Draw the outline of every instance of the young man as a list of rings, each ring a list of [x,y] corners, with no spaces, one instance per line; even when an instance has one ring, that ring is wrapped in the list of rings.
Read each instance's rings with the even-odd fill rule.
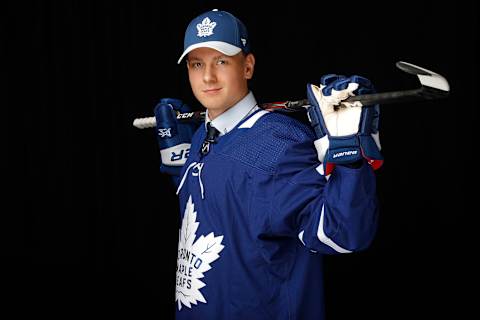
[[[188,111],[188,107],[176,99],[163,99],[155,108],[158,137],[162,160],[161,171],[177,176],[182,221],[179,234],[176,288],[176,319],[291,319],[324,319],[324,307],[322,255],[353,252],[367,248],[373,239],[377,225],[377,206],[374,170],[382,164],[378,141],[378,107],[335,109],[336,105],[351,95],[372,92],[373,88],[367,79],[357,76],[348,77],[329,75],[323,77],[320,87],[308,84],[307,93],[311,106],[308,112],[311,126],[282,114],[262,110],[247,84],[254,74],[255,58],[251,52],[247,30],[241,21],[228,12],[213,10],[196,17],[187,27],[183,53],[178,61],[186,60],[190,84],[196,98],[207,110],[205,123],[194,132],[191,124],[177,123],[175,113]]]

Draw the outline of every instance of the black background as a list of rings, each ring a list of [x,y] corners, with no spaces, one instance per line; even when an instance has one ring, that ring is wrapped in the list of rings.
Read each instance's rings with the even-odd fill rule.
[[[379,92],[418,87],[418,80],[394,67],[396,61],[407,61],[444,75],[450,81],[451,96],[444,100],[382,106],[381,135],[385,164],[377,173],[381,211],[380,226],[375,241],[367,251],[327,257],[325,275],[328,319],[366,318],[371,319],[448,316],[461,317],[472,303],[466,292],[473,287],[474,234],[469,230],[478,211],[467,204],[474,196],[477,165],[472,158],[479,141],[475,137],[479,103],[473,98],[478,86],[478,5],[473,2],[401,2],[365,3],[292,1],[284,4],[241,1],[175,1],[68,1],[13,1],[0,4],[2,140],[1,280],[2,312],[12,311],[19,315],[32,314],[64,319],[77,315],[120,316],[131,314],[138,318],[173,318],[174,286],[178,229],[178,204],[168,177],[159,174],[159,155],[153,130],[139,130],[131,125],[135,118],[149,116],[160,97],[178,97],[200,110],[190,91],[185,66],[175,64],[182,50],[184,28],[194,16],[214,8],[231,11],[247,25],[257,62],[252,88],[259,102],[304,98],[306,82],[317,83],[325,73],[359,74],[371,79]]]

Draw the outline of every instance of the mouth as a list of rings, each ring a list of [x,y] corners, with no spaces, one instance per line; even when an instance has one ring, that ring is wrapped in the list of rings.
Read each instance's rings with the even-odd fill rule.
[[[208,95],[213,94],[215,94],[221,91],[221,88],[212,88],[210,89],[205,89],[204,88],[203,93]]]

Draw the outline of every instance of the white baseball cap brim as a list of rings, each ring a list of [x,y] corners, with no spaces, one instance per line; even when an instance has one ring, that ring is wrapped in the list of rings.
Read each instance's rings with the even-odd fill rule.
[[[180,64],[183,58],[190,52],[195,49],[203,47],[211,48],[216,50],[228,56],[233,56],[237,54],[243,50],[240,48],[225,42],[219,41],[205,41],[207,42],[202,42],[191,45],[185,50],[179,59],[177,63],[178,64]]]

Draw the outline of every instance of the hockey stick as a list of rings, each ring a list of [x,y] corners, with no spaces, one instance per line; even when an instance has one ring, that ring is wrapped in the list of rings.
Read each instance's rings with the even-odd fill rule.
[[[359,107],[377,104],[387,104],[438,99],[448,97],[450,89],[448,82],[444,77],[434,72],[407,62],[400,61],[395,64],[399,69],[407,73],[417,75],[422,86],[417,89],[394,91],[370,94],[349,97],[340,104],[337,108],[354,107]],[[301,99],[303,100],[268,103],[261,104],[261,108],[270,111],[279,111],[294,112],[303,111],[310,106],[307,99]],[[202,121],[205,116],[205,111],[197,111],[186,113],[178,113],[176,118],[180,121]],[[155,127],[156,123],[155,117],[149,117],[145,118],[138,118],[134,120],[133,125],[139,129]]]

